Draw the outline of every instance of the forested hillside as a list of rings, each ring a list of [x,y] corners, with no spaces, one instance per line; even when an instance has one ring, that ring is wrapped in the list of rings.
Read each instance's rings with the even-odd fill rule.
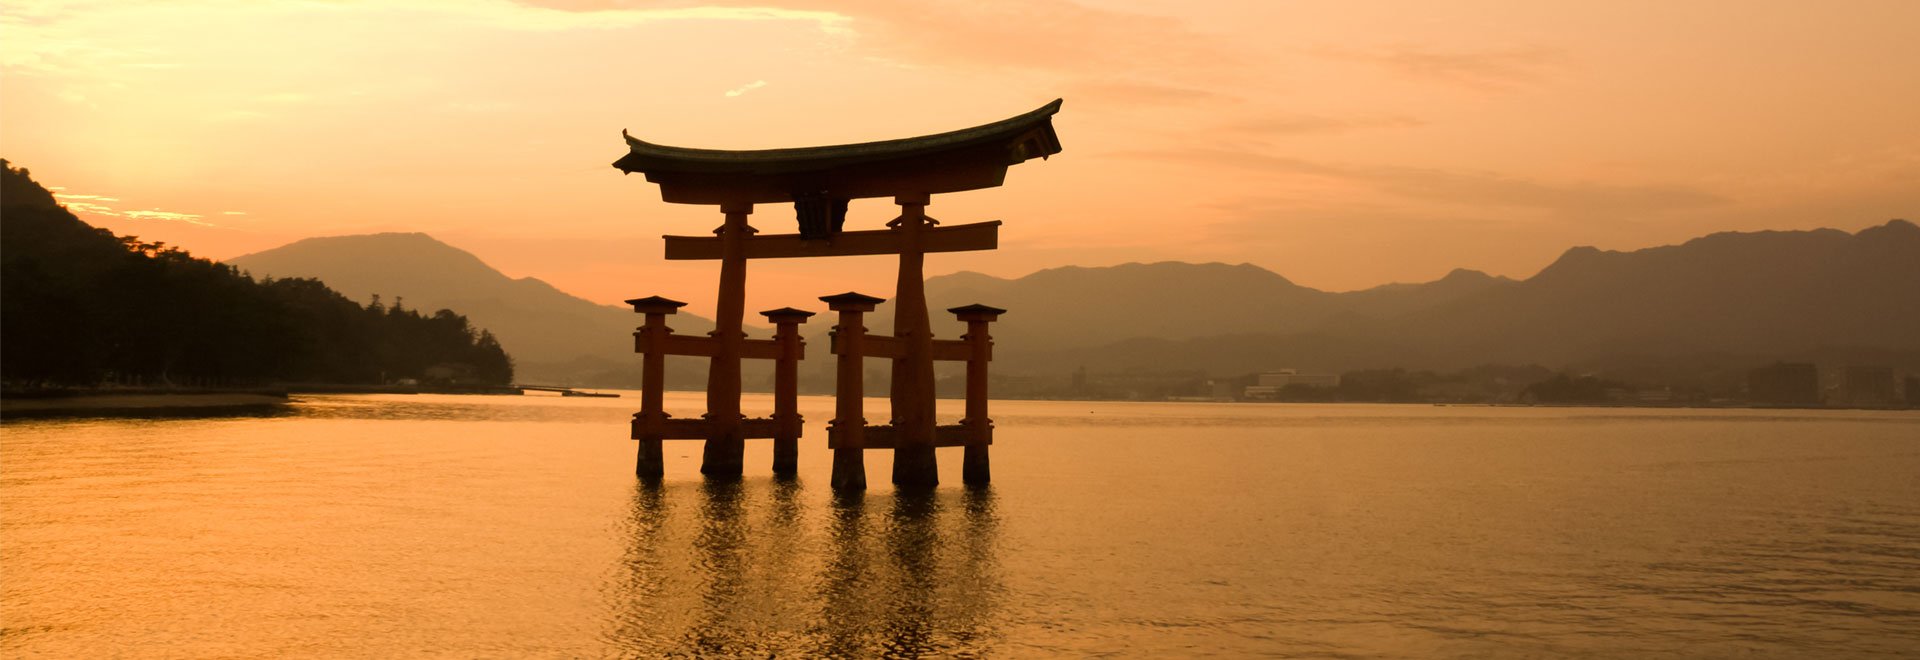
[[[240,386],[278,382],[381,383],[411,378],[424,382],[505,385],[513,380],[511,361],[490,333],[473,328],[464,316],[444,309],[430,314],[376,303],[363,307],[311,279],[252,280],[235,269],[159,243],[150,243],[89,226],[59,205],[51,193],[9,163],[0,192],[0,377],[9,389],[123,383]]]

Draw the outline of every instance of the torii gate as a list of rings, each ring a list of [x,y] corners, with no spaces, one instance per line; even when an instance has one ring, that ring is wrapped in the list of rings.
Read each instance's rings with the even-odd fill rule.
[[[646,353],[642,411],[635,416],[633,437],[642,441],[637,472],[644,477],[660,477],[662,438],[706,438],[701,473],[715,477],[739,477],[746,437],[775,437],[775,472],[791,473],[801,425],[794,407],[793,362],[802,356],[796,327],[812,314],[789,308],[764,312],[779,330],[775,340],[746,340],[742,331],[747,259],[899,254],[894,335],[865,335],[858,319],[882,300],[852,293],[821,298],[842,315],[835,342],[842,361],[836,395],[840,400],[828,443],[836,450],[834,488],[865,488],[862,450],[890,445],[894,450],[893,482],[906,487],[938,484],[934,446],[966,445],[964,481],[986,482],[990,424],[985,416],[986,362],[991,355],[985,326],[1005,310],[977,305],[950,310],[970,325],[966,341],[934,341],[924,298],[924,253],[996,249],[999,221],[941,227],[924,213],[931,195],[1001,186],[1009,166],[1062,151],[1050,119],[1063,104],[1058,99],[1039,109],[998,122],[947,133],[879,142],[804,148],[738,151],[681,148],[652,144],[623,133],[631,151],[613,164],[625,173],[643,172],[669,203],[718,205],[725,219],[713,237],[664,236],[668,260],[719,259],[721,264],[714,331],[706,338],[672,335],[663,318],[685,303],[653,297],[627,301],[648,320],[636,335],[636,351]],[[706,414],[702,420],[668,420],[661,405],[663,356],[669,354],[710,356]],[[958,427],[936,427],[932,360],[957,359],[969,361],[967,420]],[[866,426],[860,415],[860,359],[863,354],[893,359],[891,426]],[[740,413],[741,358],[777,359],[775,418],[747,421]],[[892,197],[902,213],[882,230],[842,231],[849,199]],[[794,204],[800,232],[761,236],[746,220],[756,204]]]

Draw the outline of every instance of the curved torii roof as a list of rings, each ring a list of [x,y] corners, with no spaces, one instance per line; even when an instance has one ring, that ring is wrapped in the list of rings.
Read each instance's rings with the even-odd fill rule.
[[[1064,101],[1058,99],[1033,111],[993,123],[940,134],[857,144],[762,150],[713,150],[656,145],[623,133],[631,151],[612,165],[626,173],[643,172],[648,181],[660,184],[665,202],[700,204],[792,202],[801,197],[844,199],[953,192],[1000,186],[1007,167],[1036,157],[1045,158],[1063,150],[1050,121]]]

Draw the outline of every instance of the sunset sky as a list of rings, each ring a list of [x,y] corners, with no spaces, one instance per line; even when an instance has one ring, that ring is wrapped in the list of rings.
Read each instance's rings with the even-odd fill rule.
[[[1005,118],[1064,97],[1055,125],[1066,151],[1012,168],[1004,188],[935,197],[928,214],[949,223],[1004,219],[1000,251],[930,256],[929,275],[969,269],[1011,278],[1049,267],[1167,260],[1253,262],[1308,286],[1335,291],[1438,278],[1456,266],[1527,278],[1574,244],[1633,250],[1717,231],[1863,227],[1920,215],[1920,6],[1913,0],[1613,2],[1377,2],[1106,0],[771,0],[713,3],[598,0],[128,1],[49,3],[9,0],[0,29],[0,153],[56,191],[87,222],[219,259],[270,248],[305,237],[389,231],[425,231],[517,277],[533,276],[600,303],[656,293],[693,302],[691,312],[710,314],[716,265],[662,260],[660,234],[705,234],[721,221],[714,208],[662,204],[657,187],[609,166],[625,152],[621,129],[658,144],[743,149],[858,142],[947,131]],[[750,308],[821,307],[814,297],[846,290],[891,294],[892,258],[757,261],[749,268]],[[848,228],[871,229],[893,216],[885,200],[855,201]],[[752,220],[762,231],[793,232],[791,206],[761,207]]]

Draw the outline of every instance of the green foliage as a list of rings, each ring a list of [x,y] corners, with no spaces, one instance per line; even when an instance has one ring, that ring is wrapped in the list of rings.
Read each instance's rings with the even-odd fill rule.
[[[311,278],[256,281],[227,265],[193,257],[183,250],[91,227],[68,212],[24,170],[6,165],[0,193],[0,342],[0,377],[11,385],[91,385],[107,382],[254,384],[276,381],[377,384],[402,379],[505,385],[512,381],[512,362],[489,332],[472,328],[465,317],[445,309],[427,316],[395,305],[362,307]]]

